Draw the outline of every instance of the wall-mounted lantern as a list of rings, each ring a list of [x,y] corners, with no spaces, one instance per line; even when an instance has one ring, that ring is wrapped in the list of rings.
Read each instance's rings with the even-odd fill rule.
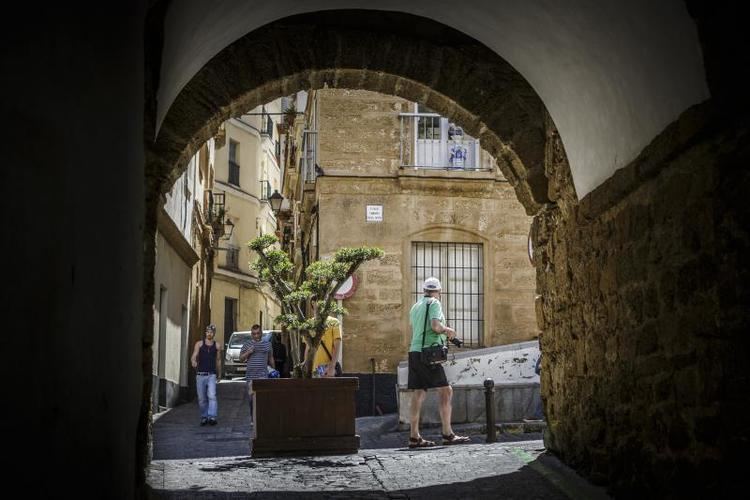
[[[269,198],[269,202],[271,206],[272,211],[277,215],[281,207],[284,197],[276,189],[273,194]]]

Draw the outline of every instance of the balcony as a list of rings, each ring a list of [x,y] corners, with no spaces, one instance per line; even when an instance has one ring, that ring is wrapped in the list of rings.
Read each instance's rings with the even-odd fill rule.
[[[464,134],[462,129],[436,113],[400,113],[400,163],[402,168],[449,170],[481,170],[479,140]]]
[[[304,130],[302,138],[302,153],[300,157],[300,170],[304,177],[304,181],[307,183],[314,183],[319,173],[319,167],[316,169],[317,161],[317,131],[311,130]]]
[[[259,200],[267,202],[271,196],[272,192],[272,188],[269,180],[264,180],[259,181],[260,185],[260,193]]]
[[[262,136],[266,136],[271,140],[273,140],[274,130],[274,121],[270,116],[263,114],[261,117],[261,126],[260,131]]]

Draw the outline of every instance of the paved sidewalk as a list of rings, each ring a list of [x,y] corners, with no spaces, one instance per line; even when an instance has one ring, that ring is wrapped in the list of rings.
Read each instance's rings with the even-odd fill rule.
[[[153,460],[176,459],[187,459],[223,456],[250,455],[250,411],[244,381],[238,378],[232,381],[223,380],[217,386],[218,410],[218,423],[214,426],[199,426],[200,414],[196,398],[193,402],[181,405],[155,416],[155,422],[153,426]]]
[[[557,499],[562,498],[607,498],[602,489],[593,487],[545,451],[540,433],[501,433],[499,443],[485,443],[485,434],[479,434],[480,426],[456,426],[456,430],[471,435],[471,444],[415,450],[406,448],[408,433],[397,431],[397,415],[357,418],[357,428],[361,438],[361,449],[354,455],[255,459],[250,456],[249,409],[241,381],[219,383],[219,425],[199,427],[197,403],[185,404],[159,415],[154,424],[154,458],[147,478],[153,498],[301,498],[381,499],[458,498],[462,499],[519,498]],[[439,428],[426,428],[422,434],[429,438],[438,437]]]

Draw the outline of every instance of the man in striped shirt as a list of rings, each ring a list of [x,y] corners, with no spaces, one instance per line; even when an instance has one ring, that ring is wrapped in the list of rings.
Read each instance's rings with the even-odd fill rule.
[[[252,427],[254,421],[253,402],[252,380],[262,378],[268,378],[268,371],[267,366],[275,367],[271,341],[262,339],[262,331],[260,325],[256,324],[251,327],[251,338],[245,342],[240,352],[240,362],[247,362],[246,375],[247,392],[249,397],[251,425]]]

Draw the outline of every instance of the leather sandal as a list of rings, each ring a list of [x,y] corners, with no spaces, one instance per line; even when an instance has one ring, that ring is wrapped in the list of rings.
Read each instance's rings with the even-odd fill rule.
[[[422,448],[431,447],[435,446],[435,442],[433,441],[426,440],[420,436],[417,438],[409,437],[409,443],[408,448]]]
[[[442,435],[444,445],[448,445],[463,444],[471,442],[469,436],[459,436],[453,433],[449,435]]]

